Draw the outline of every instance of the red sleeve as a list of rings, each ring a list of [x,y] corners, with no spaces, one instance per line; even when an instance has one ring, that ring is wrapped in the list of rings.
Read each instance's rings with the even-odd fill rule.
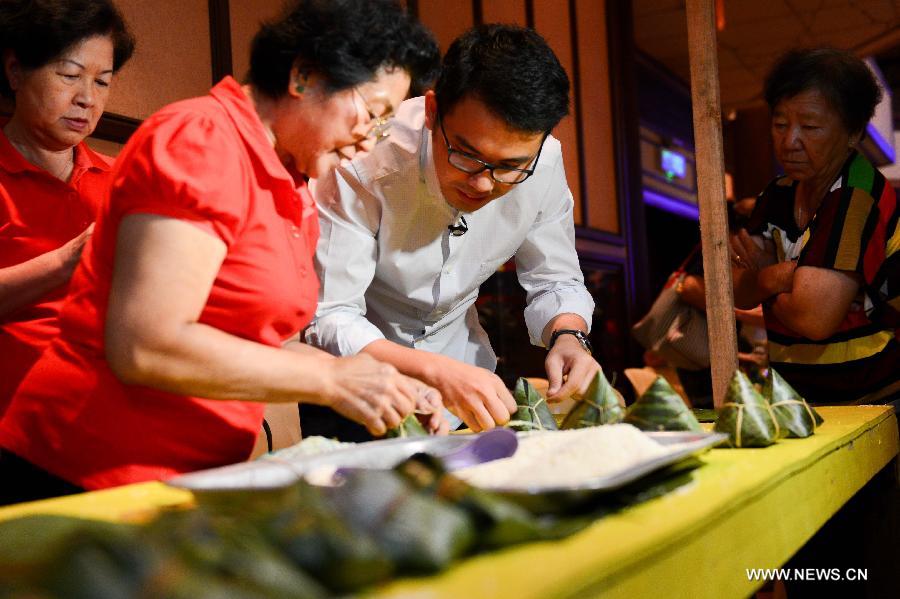
[[[151,213],[189,221],[221,239],[228,245],[233,242],[245,219],[248,206],[246,175],[246,158],[240,138],[229,122],[221,122],[205,114],[183,112],[157,113],[135,133],[116,165],[110,197],[111,212],[117,221],[129,214]]]

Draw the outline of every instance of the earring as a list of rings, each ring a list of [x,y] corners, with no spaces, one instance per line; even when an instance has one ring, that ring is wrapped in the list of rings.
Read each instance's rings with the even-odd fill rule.
[[[299,83],[295,86],[296,93],[300,94],[304,93],[305,89],[305,86]]]

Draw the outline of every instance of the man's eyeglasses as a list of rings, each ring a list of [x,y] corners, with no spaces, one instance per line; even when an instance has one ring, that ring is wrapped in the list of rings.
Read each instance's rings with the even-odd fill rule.
[[[531,162],[531,168],[527,169],[498,166],[483,161],[465,152],[455,149],[451,145],[444,129],[442,115],[439,119],[440,129],[446,145],[449,163],[457,169],[470,175],[474,175],[488,170],[493,181],[504,184],[511,185],[521,183],[534,174],[544,143],[548,134],[544,134],[539,148],[534,158]]]
[[[374,139],[376,143],[381,141],[390,135],[391,118],[393,117],[393,110],[389,110],[384,114],[380,116],[375,115],[368,102],[361,92],[357,88],[353,88],[362,101],[367,111],[370,118],[371,127],[366,137],[370,139]]]

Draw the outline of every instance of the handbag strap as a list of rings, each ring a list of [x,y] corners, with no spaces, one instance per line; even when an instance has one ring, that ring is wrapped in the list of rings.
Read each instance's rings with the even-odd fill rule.
[[[678,267],[675,272],[685,273],[687,266],[696,256],[701,250],[701,244],[697,243],[688,255]]]

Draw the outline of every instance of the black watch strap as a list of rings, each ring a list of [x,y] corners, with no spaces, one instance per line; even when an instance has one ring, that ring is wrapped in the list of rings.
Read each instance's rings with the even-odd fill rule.
[[[568,329],[560,329],[553,332],[548,346],[548,350],[552,349],[559,336],[566,334],[572,335],[576,337],[584,349],[590,354],[592,354],[592,345],[587,335],[582,330]]]

